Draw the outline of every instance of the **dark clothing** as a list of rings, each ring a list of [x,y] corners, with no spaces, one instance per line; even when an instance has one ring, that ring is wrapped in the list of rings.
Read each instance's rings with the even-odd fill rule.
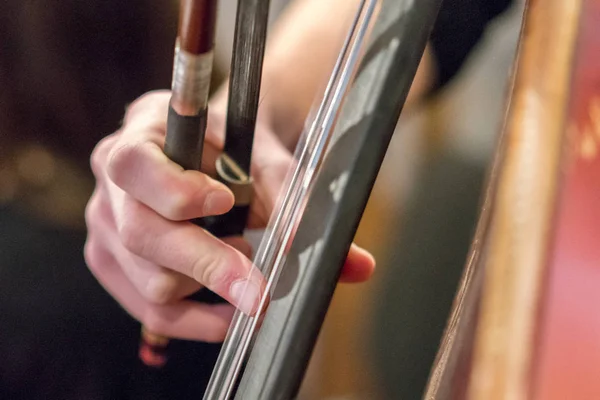
[[[489,23],[513,4],[514,0],[444,0],[430,39],[432,51],[437,61],[436,66],[438,70],[438,87],[445,85],[457,74],[468,56],[479,41]]]
[[[134,320],[108,295],[87,269],[82,256],[85,232],[52,227],[36,222],[9,208],[0,208],[0,399],[102,400],[137,399],[200,399],[209,377],[220,346],[191,342],[173,341],[170,348],[171,360],[163,370],[155,371],[144,366],[137,357],[140,334],[140,324]]]
[[[130,318],[96,281],[87,268],[82,255],[86,231],[48,226],[5,205],[0,210],[0,399],[116,400],[123,399],[200,399],[219,350],[219,345],[173,341],[169,365],[159,372],[146,368],[137,359],[140,324]],[[127,103],[149,90],[168,87],[171,61],[175,18],[164,12],[158,19],[155,3],[146,1],[78,1],[29,2],[16,0],[3,2],[0,18],[0,135],[5,141],[7,133],[26,132],[31,138],[48,142],[61,152],[77,158],[86,168],[92,146],[101,137],[117,127]],[[433,47],[441,72],[439,85],[443,85],[457,72],[489,21],[508,5],[509,0],[447,0],[432,38]],[[157,34],[162,19],[172,21],[162,33]],[[149,76],[141,76],[147,65],[157,66]],[[450,271],[453,280],[457,275]]]

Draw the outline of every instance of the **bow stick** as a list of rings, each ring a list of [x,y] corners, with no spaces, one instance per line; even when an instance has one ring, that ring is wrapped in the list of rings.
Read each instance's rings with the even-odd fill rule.
[[[599,389],[597,374],[600,358],[594,340],[586,341],[580,337],[596,337],[600,319],[597,312],[598,247],[584,245],[598,234],[598,179],[600,168],[595,157],[596,145],[592,96],[600,96],[598,57],[600,46],[595,28],[600,20],[600,4],[599,0],[546,1],[528,0],[526,4],[506,119],[490,174],[477,230],[463,276],[425,394],[425,399],[491,399],[552,399],[597,397]],[[594,154],[590,156],[584,144],[591,144]],[[582,303],[591,309],[581,310]]]
[[[223,215],[198,219],[191,221],[219,237],[242,235],[246,225],[253,193],[250,173],[251,155],[258,107],[269,5],[269,0],[240,0],[238,4],[230,78],[224,150],[216,162],[217,178],[232,190],[236,201],[231,211]],[[181,4],[178,36],[176,44],[172,86],[172,95],[169,110],[164,151],[167,156],[185,169],[200,170],[205,132],[207,124],[208,101],[213,62],[213,53],[217,7],[217,0],[183,0]],[[149,366],[161,367],[167,360],[166,351],[169,340],[142,328],[142,339],[140,347],[140,359]],[[219,297],[204,289],[191,298],[207,302],[223,301]]]

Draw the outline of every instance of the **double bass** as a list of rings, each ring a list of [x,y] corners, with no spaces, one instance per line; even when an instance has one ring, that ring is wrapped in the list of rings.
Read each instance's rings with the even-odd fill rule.
[[[600,397],[600,315],[594,308],[600,298],[600,250],[597,245],[600,235],[600,36],[594,32],[600,21],[600,0],[529,0],[525,9],[520,40],[507,98],[506,120],[499,137],[495,156],[491,166],[477,228],[461,282],[424,397],[428,399],[591,399]],[[346,81],[347,86],[326,126],[331,136],[311,178],[292,236],[282,244],[279,271],[274,276],[258,317],[236,314],[205,399],[290,399],[297,394],[330,303],[343,264],[405,102],[442,0],[363,0],[353,28],[366,33],[360,55]],[[244,70],[245,60],[233,54],[232,75]],[[252,32],[253,23],[238,13],[238,24]],[[257,87],[243,89],[256,101]],[[299,155],[312,141],[301,141]],[[366,31],[356,28],[368,18]],[[357,38],[356,32],[349,34],[349,43]],[[232,138],[240,130],[232,128]]]
[[[463,277],[425,395],[426,399],[595,399],[600,397],[600,314],[597,307],[600,297],[600,163],[598,156],[600,140],[600,36],[596,28],[600,23],[600,0],[544,1],[530,0],[525,10],[505,122],[491,170],[479,222]]]

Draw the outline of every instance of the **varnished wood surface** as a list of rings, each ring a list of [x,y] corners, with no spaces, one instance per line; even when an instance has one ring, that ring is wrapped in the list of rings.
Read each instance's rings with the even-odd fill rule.
[[[539,313],[542,308],[549,249],[551,243],[558,197],[568,104],[575,45],[577,40],[582,0],[564,1],[560,0],[538,1],[531,0],[526,10],[506,121],[482,211],[480,222],[463,280],[439,355],[431,377],[426,399],[530,399],[533,391],[532,380],[535,370],[536,341],[539,333]]]
[[[212,50],[214,45],[217,16],[218,0],[181,0],[178,35],[181,48],[186,51],[193,54],[200,54],[208,52]]]
[[[544,283],[547,252],[555,213],[564,131],[566,107],[568,100],[573,52],[577,38],[581,1],[552,0],[548,1],[531,1],[527,10],[512,99],[506,127],[506,147],[499,179],[484,270],[485,274],[475,339],[471,373],[467,395],[468,399],[497,399],[524,400],[530,398],[537,323]]]
[[[544,297],[536,361],[537,372],[534,378],[534,390],[532,398],[536,400],[560,400],[564,399],[595,400],[600,398],[600,33],[600,0],[592,0],[584,3],[576,50],[571,93],[566,128],[569,142],[565,143],[564,174],[554,236],[551,246],[546,293]]]
[[[600,227],[600,36],[595,32],[600,24],[600,0],[576,0],[567,2],[553,1],[531,1],[527,12],[511,98],[495,166],[491,172],[477,234],[474,241],[462,284],[426,397],[430,399],[600,399]],[[344,372],[345,377],[359,387],[368,383],[366,377]],[[330,383],[327,395],[341,395],[338,387]],[[324,353],[324,366],[335,359]],[[325,339],[330,342],[347,339],[332,336]],[[347,304],[355,304],[348,297]]]

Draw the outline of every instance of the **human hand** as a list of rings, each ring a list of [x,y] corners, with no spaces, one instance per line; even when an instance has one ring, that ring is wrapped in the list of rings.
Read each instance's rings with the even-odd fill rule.
[[[235,203],[230,189],[208,176],[214,173],[214,163],[223,146],[225,114],[217,107],[209,113],[202,167],[203,172],[185,171],[166,157],[162,152],[170,91],[145,94],[128,108],[122,129],[99,142],[92,155],[91,164],[97,183],[86,210],[88,236],[85,248],[85,259],[92,272],[110,294],[135,318],[153,333],[174,338],[220,343],[224,339],[234,308],[227,304],[210,305],[184,299],[205,286],[247,314],[253,314],[258,306],[259,294],[264,286],[264,279],[256,268],[252,269],[250,245],[239,237],[217,238],[187,220],[195,218],[226,213]],[[256,130],[252,170],[255,192],[248,226],[257,228],[265,225],[275,204],[280,189],[292,160],[292,156],[265,124],[259,123]],[[373,256],[353,244],[339,279],[345,282],[360,282],[369,279],[375,265]]]

